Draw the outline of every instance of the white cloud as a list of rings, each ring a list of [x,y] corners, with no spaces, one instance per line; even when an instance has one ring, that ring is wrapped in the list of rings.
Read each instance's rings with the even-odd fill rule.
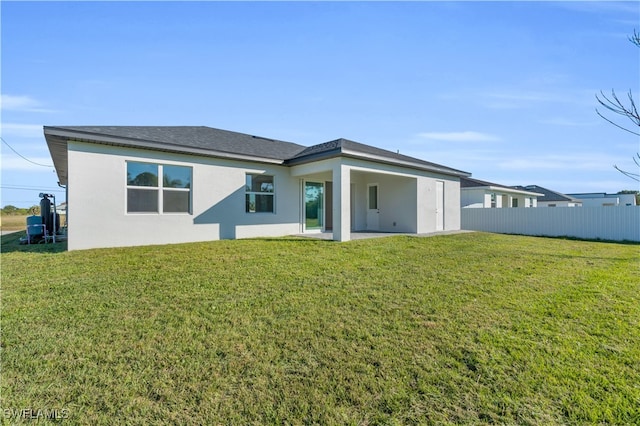
[[[454,142],[485,142],[500,141],[501,139],[497,136],[486,133],[471,131],[462,131],[460,132],[424,132],[417,135],[421,138],[431,140],[436,140]]]
[[[607,171],[612,169],[616,157],[601,154],[575,155],[570,154],[566,155],[550,155],[544,156],[504,159],[496,164],[499,168],[507,170],[563,170],[567,171],[571,170],[576,171],[576,170],[593,171]]]
[[[38,138],[43,138],[43,126],[39,124],[29,124],[7,123],[2,123],[0,126],[0,132],[3,137],[7,137]]]
[[[592,107],[595,93],[599,90],[575,89],[565,89],[570,82],[567,77],[560,75],[549,75],[523,82],[519,86],[486,88],[487,89],[473,89],[463,92],[452,92],[441,94],[440,98],[449,101],[461,100],[472,101],[485,108],[505,110],[516,110],[551,104],[569,105],[587,107]],[[541,90],[537,87],[543,87],[548,89]]]
[[[481,92],[476,95],[477,100],[486,107],[496,109],[518,109],[530,107],[534,105],[554,103],[558,104],[591,105],[593,96],[595,92],[558,90],[559,91],[541,91],[516,88],[509,90],[504,90]]]
[[[558,117],[539,121],[541,124],[545,124],[561,126],[573,127],[577,127],[594,126],[600,124],[597,120],[587,121],[586,120],[580,121]]]
[[[55,111],[50,109],[44,108],[41,102],[30,96],[24,95],[20,95],[16,96],[12,95],[2,94],[0,98],[0,105],[2,110],[7,111],[37,112],[49,113]]]

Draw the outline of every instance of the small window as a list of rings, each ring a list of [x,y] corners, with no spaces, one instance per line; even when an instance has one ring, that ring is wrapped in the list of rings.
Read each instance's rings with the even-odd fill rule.
[[[134,162],[127,162],[127,213],[191,213],[191,177],[192,171],[190,167]],[[163,177],[159,181],[159,176]]]
[[[368,189],[368,207],[371,211],[372,210],[378,209],[378,189],[377,185],[370,185]]]
[[[163,213],[189,213],[190,199],[190,193],[187,191],[177,191],[163,190]]]
[[[127,184],[133,186],[158,187],[158,165],[154,164],[132,162],[128,162],[127,165]]]
[[[517,208],[518,206],[518,200],[517,198],[513,198],[512,201],[512,206],[513,208]]]
[[[274,213],[274,178],[272,175],[252,174],[246,174],[246,187],[245,185],[246,194],[245,201],[247,213]]]
[[[145,163],[129,162],[127,166],[127,211],[130,213],[158,213],[158,165]]]
[[[174,166],[164,165],[163,168],[163,186],[166,188],[190,188],[191,184],[191,168],[187,167],[179,166]]]

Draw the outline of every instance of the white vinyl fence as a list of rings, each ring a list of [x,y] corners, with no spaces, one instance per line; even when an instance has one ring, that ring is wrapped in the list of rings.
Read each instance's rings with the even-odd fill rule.
[[[546,207],[530,208],[463,208],[461,212],[461,228],[465,230],[473,230],[500,233],[539,236],[573,237],[583,239],[597,239],[617,241],[631,241],[640,242],[640,206],[622,206],[620,207],[562,207],[550,208]]]

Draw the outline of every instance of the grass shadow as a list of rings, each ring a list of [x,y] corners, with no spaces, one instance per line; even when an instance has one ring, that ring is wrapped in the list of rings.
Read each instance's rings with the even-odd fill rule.
[[[26,237],[26,231],[20,231],[9,234],[2,235],[0,242],[0,253],[22,252],[31,253],[59,253],[67,251],[67,241],[43,244],[21,244],[19,239]]]
[[[612,244],[635,245],[640,245],[640,241],[630,240],[626,239],[622,240],[612,240],[596,238],[582,238],[570,236],[561,236],[539,235],[535,235],[514,233],[490,232],[485,232],[487,233],[502,235],[507,235],[528,237],[539,238],[544,238],[558,240],[573,241],[580,242],[599,243]],[[485,231],[473,231],[476,232],[483,232]]]

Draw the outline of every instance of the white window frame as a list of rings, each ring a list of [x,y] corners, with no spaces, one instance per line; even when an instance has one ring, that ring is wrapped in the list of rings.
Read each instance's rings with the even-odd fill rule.
[[[125,172],[125,214],[130,215],[192,215],[192,195],[193,173],[193,167],[176,164],[168,164],[131,160],[127,160],[125,166],[125,170],[127,173],[129,163],[134,163],[157,166],[158,174],[157,178],[158,182],[157,186],[143,186],[129,185]],[[128,192],[129,189],[152,191],[158,192],[158,203],[156,211],[142,212],[129,211],[128,200],[129,199]],[[182,167],[190,170],[190,177],[189,188],[164,187],[164,166],[173,167]],[[188,192],[188,206],[187,211],[175,212],[164,212],[164,191],[177,192]]]

